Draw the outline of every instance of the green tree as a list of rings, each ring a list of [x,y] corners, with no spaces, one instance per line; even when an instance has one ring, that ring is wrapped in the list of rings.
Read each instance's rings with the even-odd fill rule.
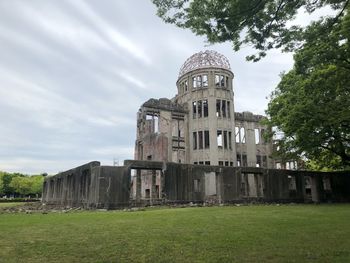
[[[284,137],[279,142],[280,155],[299,156],[305,156],[308,160],[308,167],[315,169],[328,168],[335,169],[350,167],[350,46],[349,42],[350,36],[350,15],[347,11],[338,23],[334,24],[327,20],[318,21],[309,26],[304,35],[305,41],[302,48],[294,55],[295,64],[291,71],[283,75],[280,83],[272,95],[267,111],[269,119],[268,124],[272,127],[277,127],[284,133]],[[329,35],[323,34],[324,28],[328,28]]]
[[[5,173],[1,171],[0,172],[0,196],[3,195],[4,195],[4,185],[3,178]]]
[[[195,34],[205,36],[209,43],[222,43],[228,41],[232,42],[234,51],[238,50],[244,45],[251,45],[260,52],[247,57],[248,60],[256,61],[265,56],[267,50],[275,48],[282,48],[283,51],[290,51],[300,47],[304,41],[303,33],[306,28],[288,23],[295,18],[299,10],[305,9],[308,13],[312,13],[316,10],[326,6],[330,7],[334,10],[333,15],[328,18],[330,24],[335,24],[343,14],[350,0],[248,0],[246,1],[238,0],[151,0],[157,6],[157,15],[161,17],[165,22],[177,25],[178,27],[191,29]],[[324,30],[320,33],[327,35],[328,31]]]

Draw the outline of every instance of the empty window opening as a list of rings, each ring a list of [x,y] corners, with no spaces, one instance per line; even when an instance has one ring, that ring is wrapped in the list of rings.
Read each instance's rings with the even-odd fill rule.
[[[220,75],[220,86],[223,87],[225,86],[225,79],[223,75]]]
[[[192,103],[193,114],[193,118],[196,118],[197,112],[197,103],[198,102],[194,101]]]
[[[229,162],[227,161],[225,161],[225,166],[229,166]]]
[[[199,162],[194,162],[194,165],[197,165],[198,163]]]
[[[152,155],[148,155],[147,158],[147,160],[152,160]]]
[[[227,117],[230,118],[231,116],[231,112],[230,101],[227,101]]]
[[[219,166],[223,166],[223,161],[219,161],[218,164]]]
[[[221,117],[221,106],[220,103],[221,105],[221,100],[216,100],[216,115],[217,117]]]
[[[188,91],[188,83],[187,79],[184,83],[184,90],[187,91]]]
[[[241,166],[241,155],[239,154],[237,154],[237,165],[238,167]]]
[[[196,150],[197,148],[197,132],[193,132],[193,149]]]
[[[205,165],[210,165],[210,161],[205,161]]]
[[[228,143],[229,149],[232,149],[232,133],[230,130],[228,133]]]
[[[247,155],[242,155],[242,166],[247,167],[248,166],[247,163]]]
[[[262,167],[262,159],[260,155],[257,155],[256,158],[256,167]]]
[[[245,143],[246,141],[245,133],[245,129],[246,128],[242,127],[240,129],[240,141],[241,143]]]
[[[222,148],[223,144],[222,137],[222,132],[223,131],[219,130],[217,132],[217,144],[219,148]]]
[[[150,189],[145,189],[145,198],[150,198]]]
[[[199,149],[203,149],[203,131],[199,131],[198,134],[198,147]]]
[[[226,117],[226,101],[224,100],[223,99],[221,105],[222,115],[225,119]]]
[[[223,137],[224,149],[227,149],[228,148],[227,137],[227,131],[224,131],[223,134],[224,136]]]
[[[276,169],[281,169],[281,163],[280,162],[276,162]]]
[[[204,130],[204,148],[207,149],[210,147],[209,132],[207,129],[205,132]]]
[[[200,100],[197,102],[198,106],[197,104],[198,108],[198,118],[201,118],[202,116],[202,101]]]
[[[199,76],[197,76],[197,86],[198,88],[202,87],[202,78],[199,74]]]
[[[193,182],[193,186],[194,192],[200,192],[200,180],[199,179],[195,179]]]
[[[215,86],[219,87],[220,85],[220,76],[219,75],[215,75]]]
[[[202,78],[202,85],[203,87],[207,87],[208,85],[208,75],[203,75]]]
[[[255,135],[255,143],[258,144],[260,143],[260,132],[258,128],[256,128],[254,129]]]
[[[199,161],[199,164],[202,165],[205,163],[203,161]]]
[[[233,162],[230,162],[230,166],[233,166]]]
[[[235,139],[236,143],[240,143],[240,131],[239,127],[235,127]]]
[[[208,117],[208,100],[203,100],[202,104],[203,102],[203,117]]]

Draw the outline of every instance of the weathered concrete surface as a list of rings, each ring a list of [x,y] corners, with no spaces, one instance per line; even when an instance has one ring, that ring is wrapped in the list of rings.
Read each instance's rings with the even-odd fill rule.
[[[100,162],[92,162],[45,179],[43,195],[43,203],[60,206],[113,209],[131,205],[183,203],[195,202],[200,203],[278,202],[350,202],[350,172],[334,172],[330,173],[269,169],[250,167],[228,167],[184,164],[147,161],[127,160],[124,166],[119,167],[109,166],[100,166]],[[143,170],[151,174],[153,178],[149,193],[147,198],[141,196],[141,177],[146,175]],[[130,195],[131,181],[131,168],[136,170],[137,183],[133,186],[137,195]],[[160,181],[156,186],[155,174],[157,170],[160,174]],[[136,200],[130,199],[130,196],[136,196]]]
[[[130,181],[130,172],[127,167],[100,166],[100,162],[92,162],[44,179],[43,194],[42,202],[48,204],[66,207],[101,208],[105,208],[110,209],[129,205]]]

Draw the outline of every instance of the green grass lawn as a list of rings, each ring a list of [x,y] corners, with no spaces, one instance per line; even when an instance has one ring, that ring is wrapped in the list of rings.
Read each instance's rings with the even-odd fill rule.
[[[91,212],[35,214],[0,214],[0,262],[350,262],[350,204],[345,205],[296,205],[266,206],[214,207],[163,209],[150,209],[145,211],[131,212],[114,211],[106,212]]]

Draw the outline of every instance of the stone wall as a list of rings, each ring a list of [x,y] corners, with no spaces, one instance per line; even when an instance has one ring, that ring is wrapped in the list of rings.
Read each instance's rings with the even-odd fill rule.
[[[232,167],[197,165],[163,162],[128,160],[121,167],[107,166],[100,166],[100,162],[92,162],[44,179],[43,203],[60,206],[113,209],[133,205],[181,203],[232,203],[257,202],[350,202],[350,172],[318,172],[287,170],[268,169],[251,167]],[[159,181],[151,179],[150,192],[148,199],[141,195],[141,182],[145,173],[141,171],[157,171],[160,175]],[[131,169],[136,170],[135,179],[131,180]],[[135,185],[131,188],[137,193],[130,195],[131,181]]]
[[[130,181],[130,172],[126,167],[100,166],[100,163],[95,161],[58,174],[54,176],[50,176],[44,179],[42,203],[64,207],[102,208],[111,209],[129,205]]]

